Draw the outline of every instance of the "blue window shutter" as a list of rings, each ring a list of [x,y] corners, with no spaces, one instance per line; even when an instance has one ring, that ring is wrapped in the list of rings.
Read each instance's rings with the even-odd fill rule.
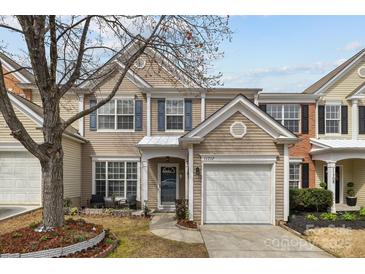
[[[185,99],[185,130],[188,131],[192,130],[192,100],[190,99]]]
[[[95,111],[91,113],[90,113],[89,117],[90,121],[90,131],[96,131],[97,129],[97,112]],[[90,100],[89,102],[90,108],[96,105],[97,103],[97,101],[95,100]]]
[[[165,99],[159,99],[157,100],[158,106],[158,131],[165,131]]]
[[[142,100],[136,100],[135,103],[135,131],[142,131],[143,129],[143,110],[143,104]]]
[[[348,107],[346,105],[342,105],[341,108],[341,134],[348,134]]]

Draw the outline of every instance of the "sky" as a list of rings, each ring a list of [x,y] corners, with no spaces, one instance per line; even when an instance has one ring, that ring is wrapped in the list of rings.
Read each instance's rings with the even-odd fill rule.
[[[215,69],[223,73],[224,87],[249,87],[262,88],[267,92],[300,92],[360,50],[365,47],[365,37],[364,33],[365,21],[365,16],[234,16],[229,19],[233,33],[232,43],[227,42],[222,45],[225,53],[224,58],[216,62]]]
[[[217,72],[222,72],[224,87],[251,88],[262,88],[266,92],[300,92],[360,50],[365,46],[364,28],[365,24],[365,16],[230,16],[230,25],[233,32],[232,41],[223,43],[222,48],[225,54],[223,58],[215,62],[213,69]],[[0,44],[7,44],[9,50],[19,50],[18,44],[7,31],[0,29]]]

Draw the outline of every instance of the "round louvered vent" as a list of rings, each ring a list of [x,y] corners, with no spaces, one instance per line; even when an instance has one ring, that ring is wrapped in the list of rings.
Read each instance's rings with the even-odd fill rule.
[[[359,68],[358,71],[358,75],[363,78],[365,78],[365,66],[363,66]]]
[[[134,62],[134,66],[138,69],[142,69],[144,68],[146,64],[146,60],[144,58],[140,57]]]
[[[242,122],[235,122],[231,125],[230,130],[230,132],[233,137],[236,138],[242,138],[246,133],[247,129],[244,123]]]

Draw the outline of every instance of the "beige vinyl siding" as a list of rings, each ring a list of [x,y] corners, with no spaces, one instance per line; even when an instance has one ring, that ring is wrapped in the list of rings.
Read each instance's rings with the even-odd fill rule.
[[[158,131],[158,98],[152,98],[151,101],[151,131],[152,135],[182,135],[186,133],[186,131],[177,131],[179,132],[173,131]],[[192,124],[193,128],[197,126],[201,121],[201,103],[200,99],[192,99]]]
[[[322,99],[327,102],[336,101],[341,101],[342,104],[348,106],[348,135],[342,135],[344,134],[334,136],[328,135],[319,135],[320,138],[327,139],[331,139],[335,138],[342,139],[351,139],[352,127],[352,103],[345,98],[360,85],[364,83],[365,79],[360,77],[357,72],[357,71],[361,66],[365,65],[365,61],[361,61],[358,65],[354,66],[351,70],[349,70],[347,74],[340,79],[332,86],[328,90],[325,95]],[[361,138],[365,138],[365,136],[360,136]],[[362,102],[359,103],[361,106]]]
[[[354,184],[355,188],[355,192],[358,199],[358,203],[356,203],[360,206],[365,206],[365,160],[363,159],[356,159],[354,160],[353,161],[352,168],[353,176],[352,181]],[[345,182],[345,186],[346,188],[346,183],[350,181],[350,180],[346,181]]]
[[[127,132],[104,132],[90,131],[90,122],[89,115],[85,117],[84,123],[85,131],[85,137],[89,142],[83,145],[82,158],[82,203],[84,206],[91,197],[92,189],[92,160],[91,156],[107,156],[130,157],[128,156],[141,157],[137,146],[138,142],[146,135],[146,103],[144,95],[141,92],[130,80],[125,79],[122,84],[117,93],[116,96],[133,96],[134,98],[143,100],[143,131]],[[112,88],[118,76],[115,76],[98,88],[96,92],[96,96],[101,97],[109,92]],[[90,96],[85,96],[84,104],[87,109],[90,103]],[[138,187],[140,187],[140,182],[138,182]]]
[[[34,140],[35,141],[39,143],[43,142],[43,134],[41,130],[42,129],[38,129],[38,125],[32,120],[22,112],[20,111],[15,107],[14,108],[15,114],[22,123],[24,127],[29,134]],[[11,132],[8,127],[3,117],[0,112],[0,142],[13,142],[18,143],[18,141],[14,137],[10,135]]]
[[[183,159],[175,158],[169,158],[169,161],[167,162],[165,157],[161,158],[153,158],[148,161],[148,207],[151,209],[157,209],[158,205],[158,165],[165,163],[179,163],[179,197],[176,197],[181,199],[185,197],[185,162]]]
[[[230,154],[234,155],[241,154],[252,154],[253,156],[258,154],[273,155],[279,155],[276,164],[276,188],[275,195],[276,203],[275,214],[277,220],[283,220],[283,202],[284,198],[283,189],[284,180],[283,171],[283,145],[276,145],[271,137],[264,131],[248,119],[239,113],[236,113],[220,125],[206,136],[204,141],[200,144],[194,145],[193,149],[194,157],[194,171],[198,167],[202,170],[200,154]],[[199,222],[201,221],[201,210],[202,199],[201,194],[202,187],[201,182],[202,178],[194,173],[194,219]],[[241,139],[233,138],[230,134],[230,125],[236,121],[242,121],[247,127],[247,134]]]
[[[214,113],[219,109],[224,106],[224,105],[230,101],[232,100],[230,99],[208,99],[207,97],[206,102],[206,109],[205,107],[206,118],[207,118]]]
[[[62,120],[66,120],[70,118],[74,115],[79,112],[79,97],[74,93],[69,93],[71,94],[67,94],[61,99],[60,104],[60,113]],[[35,90],[33,90],[32,99],[33,102],[38,105],[42,107],[42,101],[39,93]],[[78,129],[79,125],[79,121],[75,121],[72,125],[74,128]]]
[[[73,206],[80,206],[81,188],[81,153],[82,147],[81,149],[82,144],[78,142],[72,140],[66,137],[64,137],[62,141],[63,148],[64,152],[64,198],[72,198]]]

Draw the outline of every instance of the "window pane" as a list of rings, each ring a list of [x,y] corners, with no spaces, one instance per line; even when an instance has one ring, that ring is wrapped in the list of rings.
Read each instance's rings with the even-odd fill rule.
[[[133,99],[124,99],[122,100],[117,100],[117,113],[120,114],[127,114],[125,115],[132,114],[133,116],[134,112],[134,103]]]
[[[166,126],[168,130],[182,130],[183,128],[183,116],[167,116],[167,121]]]
[[[166,114],[179,115],[183,115],[184,113],[184,101],[182,100],[173,100],[169,99],[171,100],[166,100]]]
[[[98,115],[98,129],[115,129],[115,116],[105,115]]]
[[[106,196],[106,181],[104,180],[96,180],[95,184],[96,188],[96,195],[100,195],[104,197]]]
[[[137,194],[137,163],[135,162],[127,162],[127,197],[133,195],[133,196]]]
[[[100,195],[105,196],[106,194],[106,163],[104,162],[96,162],[95,165],[95,181],[96,195]]]
[[[116,101],[112,100],[110,101],[98,109],[98,114],[113,114],[114,116],[115,112],[115,102]]]
[[[108,162],[108,179],[123,179],[123,181],[125,177],[124,162]]]
[[[300,164],[290,164],[289,167],[289,185],[290,189],[294,189],[299,188],[300,174]]]
[[[109,180],[108,183],[108,193],[109,197],[115,196],[116,197],[124,197],[124,180]]]
[[[297,104],[285,104],[284,107],[284,119],[299,119],[299,114],[300,106]]]
[[[117,129],[133,129],[134,127],[134,117],[133,115],[131,116],[118,116],[117,125]]]
[[[326,119],[339,119],[340,117],[340,105],[326,105]]]
[[[299,132],[299,120],[284,120],[284,126],[288,129],[293,132]]]
[[[125,172],[125,163],[123,162],[108,162],[108,193],[109,197],[114,196],[120,197],[124,197]]]
[[[135,180],[127,180],[127,197],[132,196],[136,196],[137,192],[137,181]]]
[[[339,120],[326,120],[326,133],[339,133]]]
[[[267,113],[276,120],[280,122],[281,124],[282,116],[282,105],[280,104],[267,104],[266,108]]]

